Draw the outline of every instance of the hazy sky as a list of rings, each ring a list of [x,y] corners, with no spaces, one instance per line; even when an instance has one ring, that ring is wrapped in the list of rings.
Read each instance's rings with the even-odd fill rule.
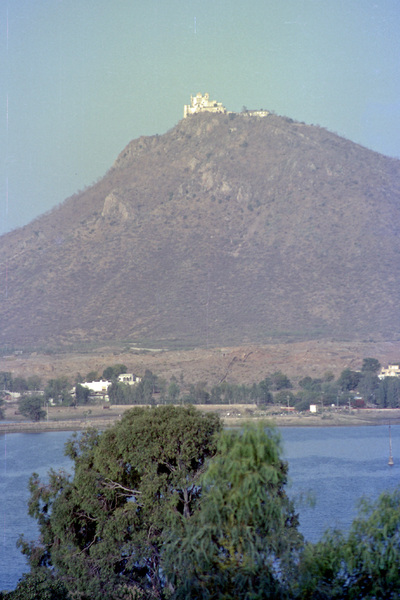
[[[142,135],[161,134],[173,127],[182,117],[184,103],[189,103],[191,94],[208,91],[211,98],[221,102],[230,110],[265,108],[310,124],[318,124],[345,137],[384,154],[400,158],[400,0],[254,0],[248,3],[231,0],[0,0],[0,97],[1,117],[0,144],[0,234],[23,225],[105,174],[119,153],[129,141]]]

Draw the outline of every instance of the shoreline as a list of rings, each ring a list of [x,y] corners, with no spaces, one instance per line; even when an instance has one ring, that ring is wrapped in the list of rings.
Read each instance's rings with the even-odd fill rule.
[[[195,405],[199,410],[207,413],[212,412],[218,414],[226,427],[240,427],[246,422],[252,422],[263,421],[271,423],[277,427],[338,427],[361,426],[374,426],[400,423],[400,409],[351,409],[341,409],[337,410],[329,409],[315,413],[292,413],[278,412],[276,407],[263,410],[254,405]],[[46,420],[35,422],[28,421],[21,417],[16,419],[13,407],[7,406],[6,421],[0,421],[0,434],[15,433],[38,433],[55,431],[83,431],[92,427],[103,430],[113,426],[122,416],[125,411],[135,407],[131,405],[114,405],[105,408],[101,406],[65,408],[50,407]]]

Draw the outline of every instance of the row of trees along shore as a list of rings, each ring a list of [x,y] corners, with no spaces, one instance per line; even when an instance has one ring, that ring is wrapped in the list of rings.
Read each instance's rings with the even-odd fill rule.
[[[20,377],[14,378],[7,372],[0,372],[0,390],[6,389],[23,393],[18,406],[21,413],[34,421],[45,417],[44,405],[50,401],[56,404],[66,406],[87,405],[98,401],[82,383],[103,378],[112,381],[108,391],[109,403],[118,405],[167,404],[255,404],[260,407],[274,405],[294,408],[299,411],[308,410],[311,403],[326,406],[342,406],[351,404],[353,407],[376,406],[380,408],[400,408],[400,378],[388,377],[380,380],[377,375],[381,366],[378,360],[373,358],[364,358],[360,372],[345,368],[336,379],[330,371],[319,378],[303,377],[294,384],[285,373],[276,371],[259,382],[249,385],[231,383],[227,381],[211,386],[205,381],[190,383],[185,382],[183,377],[177,378],[173,376],[168,382],[147,369],[140,382],[134,385],[125,384],[118,381],[118,375],[127,371],[127,366],[120,364],[106,367],[101,376],[96,372],[90,372],[84,377],[77,375],[74,384],[65,376],[50,380],[40,394],[34,392],[40,389],[40,378],[34,377],[26,380]],[[70,393],[75,384],[75,394]]]
[[[24,575],[14,591],[0,593],[2,600],[280,600],[361,600],[392,599],[400,597],[400,490],[383,494],[375,504],[364,503],[348,534],[328,530],[318,543],[306,543],[300,533],[296,509],[286,492],[289,465],[282,459],[280,438],[275,428],[259,425],[247,425],[240,431],[224,430],[217,415],[202,413],[192,406],[133,407],[111,428],[101,433],[93,429],[72,437],[66,445],[66,453],[74,463],[73,475],[50,470],[46,482],[34,473],[30,480],[29,514],[37,521],[40,535],[36,542],[20,538],[19,546],[29,560],[30,572]]]

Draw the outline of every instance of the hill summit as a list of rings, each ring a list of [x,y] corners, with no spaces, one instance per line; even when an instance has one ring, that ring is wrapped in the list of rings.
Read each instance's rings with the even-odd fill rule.
[[[135,139],[123,150],[102,180],[29,224],[0,238],[1,287],[0,292],[0,347],[68,347],[80,343],[101,344],[110,341],[167,345],[227,345],[241,343],[264,343],[271,340],[316,338],[393,340],[400,336],[400,161],[383,156],[325,130],[271,114],[265,115],[198,113],[184,119],[164,135]]]

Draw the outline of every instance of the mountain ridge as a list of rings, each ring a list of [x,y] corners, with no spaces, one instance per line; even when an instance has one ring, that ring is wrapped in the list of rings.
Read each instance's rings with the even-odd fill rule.
[[[311,339],[320,337],[370,339],[398,339],[400,333],[399,300],[400,161],[370,151],[323,129],[273,115],[264,118],[199,114],[183,120],[163,135],[137,138],[128,144],[101,180],[22,228],[0,237],[0,256],[3,285],[0,290],[0,346],[65,347],[76,344],[98,344],[108,341],[158,340],[164,344],[201,345],[223,345],[252,342],[260,343],[273,339]]]

